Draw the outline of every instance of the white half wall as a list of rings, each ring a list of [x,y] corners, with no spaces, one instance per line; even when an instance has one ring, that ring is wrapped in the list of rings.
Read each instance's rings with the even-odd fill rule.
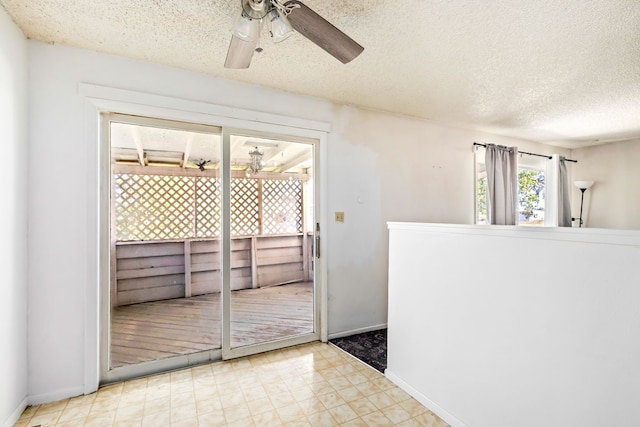
[[[2,271],[0,309],[0,426],[12,426],[26,405],[27,391],[27,171],[29,167],[29,156],[27,148],[27,92],[28,62],[27,39],[0,6],[0,144],[5,161],[0,169],[0,198],[2,205],[0,216],[3,232],[0,241],[0,271]]]
[[[640,229],[640,139],[633,140],[576,149],[572,149],[571,156],[579,162],[574,165],[572,179],[577,180],[594,180],[594,185],[585,192],[583,219],[587,227],[623,229]],[[573,216],[578,218],[580,207],[580,191],[572,185],[572,198]]]
[[[637,265],[640,260],[640,232],[593,229],[390,223],[389,313],[388,328],[388,364],[386,375],[455,427],[563,427],[640,426],[640,340],[640,288],[637,276]]]
[[[84,310],[97,317],[96,307],[83,306],[85,292],[98,287],[97,256],[98,234],[98,135],[94,119],[86,119],[87,103],[78,93],[78,83],[88,83],[328,123],[331,127],[324,161],[327,166],[326,188],[320,188],[328,202],[322,207],[330,219],[322,235],[327,247],[325,260],[328,264],[328,331],[330,335],[386,324],[387,318],[387,220],[450,222],[470,223],[473,219],[473,141],[516,145],[529,151],[554,150],[548,146],[449,127],[426,121],[332,104],[327,101],[160,66],[58,45],[30,42],[30,186],[30,212],[29,377],[30,391],[37,401],[52,400],[85,390],[83,365],[98,362],[84,359],[83,344],[93,333],[93,325],[84,324]],[[345,212],[345,223],[335,223],[332,219],[335,211]]]

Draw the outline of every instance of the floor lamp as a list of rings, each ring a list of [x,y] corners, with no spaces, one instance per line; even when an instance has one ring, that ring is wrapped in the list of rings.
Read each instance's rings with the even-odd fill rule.
[[[592,186],[594,182],[592,181],[575,181],[574,184],[581,192],[581,203],[580,212],[579,223],[579,227],[582,227],[583,223],[583,212],[584,194],[586,190]]]

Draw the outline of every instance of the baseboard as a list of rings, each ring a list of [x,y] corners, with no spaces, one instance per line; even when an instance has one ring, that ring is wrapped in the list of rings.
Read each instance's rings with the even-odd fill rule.
[[[361,328],[330,334],[328,335],[329,340],[357,334],[362,333],[373,331],[381,329],[387,328],[387,323],[382,324]]]
[[[25,397],[20,403],[9,417],[2,425],[2,427],[12,427],[17,422],[24,411],[28,405],[28,397]]]
[[[53,402],[65,399],[72,397],[84,395],[84,386],[76,387],[60,390],[54,392],[31,396],[28,399],[28,403],[30,406]]]
[[[388,369],[385,370],[385,376],[391,381],[410,395],[423,405],[445,421],[452,427],[468,427],[466,424],[437,404],[411,386]]]

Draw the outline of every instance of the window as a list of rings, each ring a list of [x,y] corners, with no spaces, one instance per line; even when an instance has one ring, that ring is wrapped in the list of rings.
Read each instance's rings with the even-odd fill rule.
[[[518,178],[518,196],[519,212],[518,225],[533,225],[544,226],[545,198],[545,178],[546,158],[529,158],[521,155],[519,159]],[[475,151],[476,159],[475,163],[476,167],[475,179],[476,193],[476,206],[476,224],[488,224],[487,209],[487,176],[485,164],[485,149],[478,146]]]

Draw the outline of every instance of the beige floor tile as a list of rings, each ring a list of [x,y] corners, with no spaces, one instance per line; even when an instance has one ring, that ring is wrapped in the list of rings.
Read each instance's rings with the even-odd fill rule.
[[[90,414],[85,421],[84,427],[98,427],[111,426],[115,419],[116,412],[114,409],[113,411],[97,413],[90,413]]]
[[[398,387],[394,387],[386,391],[387,395],[388,395],[397,403],[410,399],[411,397],[410,395]]]
[[[253,417],[254,416],[264,412],[271,411],[275,409],[269,398],[265,396],[265,398],[248,401],[247,405]]]
[[[34,416],[37,411],[39,407],[37,405],[35,406],[28,406],[22,413],[20,417],[20,419],[28,419]]]
[[[197,417],[194,417],[186,419],[175,422],[171,421],[171,427],[199,427],[199,422]]]
[[[398,427],[424,427],[420,422],[415,419],[412,418],[405,421],[403,421],[397,424]]]
[[[124,382],[122,392],[125,393],[135,392],[146,391],[147,388],[148,378],[142,378]]]
[[[349,421],[345,423],[341,424],[341,427],[368,427],[366,423],[361,419],[360,418],[356,418],[356,419]]]
[[[378,410],[373,403],[366,398],[363,398],[358,400],[348,403],[351,408],[361,417],[365,415],[369,414]]]
[[[301,420],[296,420],[291,422],[286,425],[286,427],[312,427],[312,425],[309,421],[304,419],[299,419]]]
[[[353,385],[357,385],[368,381],[370,380],[360,372],[354,372],[356,373],[349,374],[345,376],[346,379],[350,381]]]
[[[65,409],[67,405],[69,400],[65,398],[65,400],[58,401],[41,405],[38,406],[35,416],[49,413],[60,412]]]
[[[54,426],[57,422],[63,411],[58,411],[54,412],[37,413],[31,418],[28,425],[31,426],[35,426],[39,425],[43,427],[48,426]]]
[[[164,396],[156,399],[152,399],[153,394],[149,394],[144,404],[143,412],[143,416],[146,416],[165,411],[170,409],[171,401],[170,396]]]
[[[385,377],[379,377],[379,378],[371,380],[377,386],[384,391],[384,390],[388,390],[393,388],[397,386],[394,384],[389,380]]]
[[[127,393],[123,393],[120,398],[119,405],[118,403],[119,408],[126,407],[136,407],[143,408],[145,403],[146,397],[146,391],[137,391],[135,392]]]
[[[78,406],[67,406],[66,408],[62,413],[58,420],[58,423],[74,421],[83,421],[89,415],[92,405],[90,402],[89,404]]]
[[[97,398],[92,405],[91,414],[96,414],[106,412],[115,412],[118,408],[120,397],[116,396],[99,400]]]
[[[336,422],[328,411],[325,411],[314,414],[307,417],[307,421],[314,427],[331,427],[339,424]]]
[[[354,386],[354,387],[360,391],[364,396],[369,396],[380,392],[383,390],[371,381],[367,381]]]
[[[224,426],[226,423],[223,413],[208,413],[210,414],[199,415],[198,419],[199,427],[217,427]]]
[[[67,405],[65,409],[68,409],[74,407],[87,405],[91,405],[95,400],[97,393],[91,393],[93,394],[77,396],[70,399],[69,400]]]
[[[426,408],[414,399],[411,398],[407,400],[400,403],[399,405],[409,413],[412,418],[413,418],[428,411]]]
[[[296,400],[289,391],[279,393],[270,395],[269,397],[275,409],[289,405],[295,404]]]
[[[288,423],[296,420],[305,418],[306,415],[303,409],[296,403],[292,403],[292,404],[276,409],[276,411],[281,419],[285,425]]]
[[[142,423],[142,418],[127,418],[129,419],[119,420],[117,419],[113,422],[112,427],[141,427]]]
[[[351,387],[353,386],[351,382],[346,378],[344,376],[341,376],[328,380],[328,382],[335,390],[339,390]]]
[[[194,402],[175,404],[172,401],[171,408],[171,422],[172,424],[176,422],[181,421],[192,418],[197,416],[197,410],[196,405],[194,400]]]
[[[436,415],[431,412],[432,411],[427,411],[413,418],[417,421],[423,426],[428,427],[446,427],[447,425],[443,420]]]
[[[222,403],[218,397],[213,397],[209,398],[204,398],[200,399],[196,398],[196,406],[198,415],[208,414],[214,412],[222,413],[223,411]]]
[[[252,418],[242,418],[244,419],[235,420],[227,423],[225,427],[253,427],[257,425],[254,423]],[[262,426],[258,426],[256,427],[260,427]]]
[[[329,411],[332,416],[338,423],[342,424],[348,421],[358,418],[358,416],[349,405],[346,404],[329,409]]]
[[[115,421],[120,422],[125,421],[131,419],[140,419],[141,422],[144,412],[144,405],[143,403],[139,405],[120,407],[117,409],[116,414]]]
[[[395,425],[391,420],[384,416],[383,412],[377,411],[370,414],[363,416],[362,419],[369,427],[391,427]]]
[[[393,405],[386,408],[381,411],[384,415],[396,424],[401,423],[399,422],[405,421],[411,418],[410,414],[405,409],[398,405]]]
[[[142,421],[142,427],[148,427],[169,426],[171,422],[171,413],[169,408],[165,409],[165,410],[151,414],[144,414]]]
[[[328,409],[345,404],[346,403],[342,397],[335,391],[333,392],[322,395],[316,396],[325,406]]]
[[[284,424],[276,411],[272,409],[255,415],[252,418],[256,426],[265,427],[276,427],[281,426]]]
[[[316,396],[329,393],[335,391],[331,385],[325,380],[323,381],[310,384],[310,387]]]
[[[392,398],[384,392],[381,392],[367,397],[378,409],[383,409],[395,404]]]
[[[119,398],[122,392],[123,388],[123,383],[117,383],[100,388],[97,393],[95,400]]]
[[[244,395],[240,392],[235,392],[237,393],[232,393],[224,395],[221,395],[219,399],[223,408],[235,407],[245,403]]]
[[[346,388],[338,390],[338,394],[348,403],[349,402],[356,401],[366,396],[354,386],[351,386]]]
[[[243,404],[236,407],[224,408],[223,412],[226,419],[228,423],[234,422],[243,419],[251,418],[251,413],[247,405],[243,403]]]
[[[188,380],[184,380],[182,381],[175,381],[177,382],[172,381],[170,387],[170,391],[173,396],[173,394],[190,393],[188,392],[194,393],[194,386],[192,381]]]
[[[303,386],[298,387],[291,390],[291,394],[295,400],[299,402],[305,400],[307,400],[313,397],[315,397],[315,394],[312,389],[309,385],[304,384]]]
[[[29,427],[30,425],[30,418],[22,418],[24,419],[20,419],[12,426],[15,427]]]
[[[326,407],[324,405],[321,400],[314,396],[314,397],[297,403],[307,416],[313,414],[320,412],[326,411]]]
[[[184,369],[179,371],[171,372],[170,374],[170,378],[172,383],[177,383],[187,381],[192,381],[193,379],[191,369]]]

